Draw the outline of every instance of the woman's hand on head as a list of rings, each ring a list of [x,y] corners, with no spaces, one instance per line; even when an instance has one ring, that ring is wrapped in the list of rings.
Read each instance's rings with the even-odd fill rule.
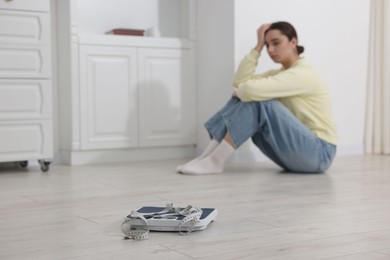
[[[267,24],[263,24],[258,28],[257,33],[257,37],[258,41],[256,46],[255,49],[257,51],[260,53],[261,52],[263,47],[265,43],[265,31],[270,28],[271,24],[269,23]]]

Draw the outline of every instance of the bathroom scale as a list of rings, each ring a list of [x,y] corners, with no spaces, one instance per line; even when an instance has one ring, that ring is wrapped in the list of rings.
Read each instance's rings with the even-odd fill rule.
[[[175,231],[179,232],[184,231],[197,231],[206,229],[209,223],[215,220],[217,213],[217,208],[195,208],[198,210],[191,209],[191,213],[182,213],[186,212],[186,208],[179,208],[173,211],[163,207],[144,206],[136,210],[137,215],[141,215],[144,219],[138,217],[134,217],[134,214],[127,215],[124,220],[131,224],[132,229],[144,229],[146,228],[151,231]],[[194,221],[191,222],[192,215]]]

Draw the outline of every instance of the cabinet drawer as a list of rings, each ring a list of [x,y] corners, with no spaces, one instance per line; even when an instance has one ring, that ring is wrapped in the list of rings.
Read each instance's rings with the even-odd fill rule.
[[[0,120],[9,119],[36,119],[51,118],[51,99],[52,93],[49,79],[40,81],[36,80],[0,80]]]
[[[50,57],[50,46],[25,46],[27,47],[19,46],[4,45],[0,47],[0,77],[5,78],[50,78],[50,74],[51,70],[50,65],[51,62]]]
[[[53,145],[52,138],[52,122],[49,120],[43,120],[41,121],[33,121],[9,122],[0,121],[0,162],[14,161],[34,159],[48,159],[52,157],[53,150],[52,145]]]
[[[50,18],[49,14],[45,13],[21,12],[10,11],[6,11],[0,10],[0,44],[8,44],[12,43],[21,44],[50,44]]]
[[[0,0],[0,9],[19,10],[38,11],[45,12],[49,12],[50,10],[50,1],[48,0]]]

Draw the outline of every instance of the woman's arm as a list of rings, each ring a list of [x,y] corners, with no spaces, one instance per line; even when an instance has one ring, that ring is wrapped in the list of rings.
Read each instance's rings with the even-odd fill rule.
[[[302,64],[300,65],[286,70],[274,71],[269,72],[271,75],[256,78],[254,77],[240,84],[236,90],[237,97],[242,101],[257,101],[270,100],[270,99],[301,95],[309,93],[322,84],[320,76],[308,66]]]
[[[271,24],[264,24],[260,26],[257,31],[257,38],[258,40],[256,45],[254,49],[259,53],[261,53],[262,50],[264,45],[265,45],[265,31],[270,28]]]
[[[251,50],[251,52],[245,56],[243,60],[240,63],[235,74],[235,76],[233,82],[234,87],[237,88],[241,84],[252,78],[252,76],[253,76],[258,63],[258,59],[260,55],[256,50]]]
[[[257,43],[255,47],[241,62],[236,72],[233,84],[236,87],[242,83],[250,79],[254,74],[256,67],[257,67],[258,59],[265,43],[264,36],[265,31],[269,28],[271,24],[262,24],[258,29],[256,33],[257,33]]]

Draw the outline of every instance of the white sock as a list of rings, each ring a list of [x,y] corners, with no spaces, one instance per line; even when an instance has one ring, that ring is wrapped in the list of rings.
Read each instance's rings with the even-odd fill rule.
[[[223,140],[208,156],[196,162],[182,168],[181,171],[184,174],[202,174],[219,173],[223,172],[225,162],[228,158],[235,150],[230,144]]]
[[[204,158],[210,154],[219,144],[218,140],[212,139],[202,154],[196,158],[186,163],[187,164],[177,166],[176,169],[177,172],[180,172],[182,168],[187,166],[200,160]]]

